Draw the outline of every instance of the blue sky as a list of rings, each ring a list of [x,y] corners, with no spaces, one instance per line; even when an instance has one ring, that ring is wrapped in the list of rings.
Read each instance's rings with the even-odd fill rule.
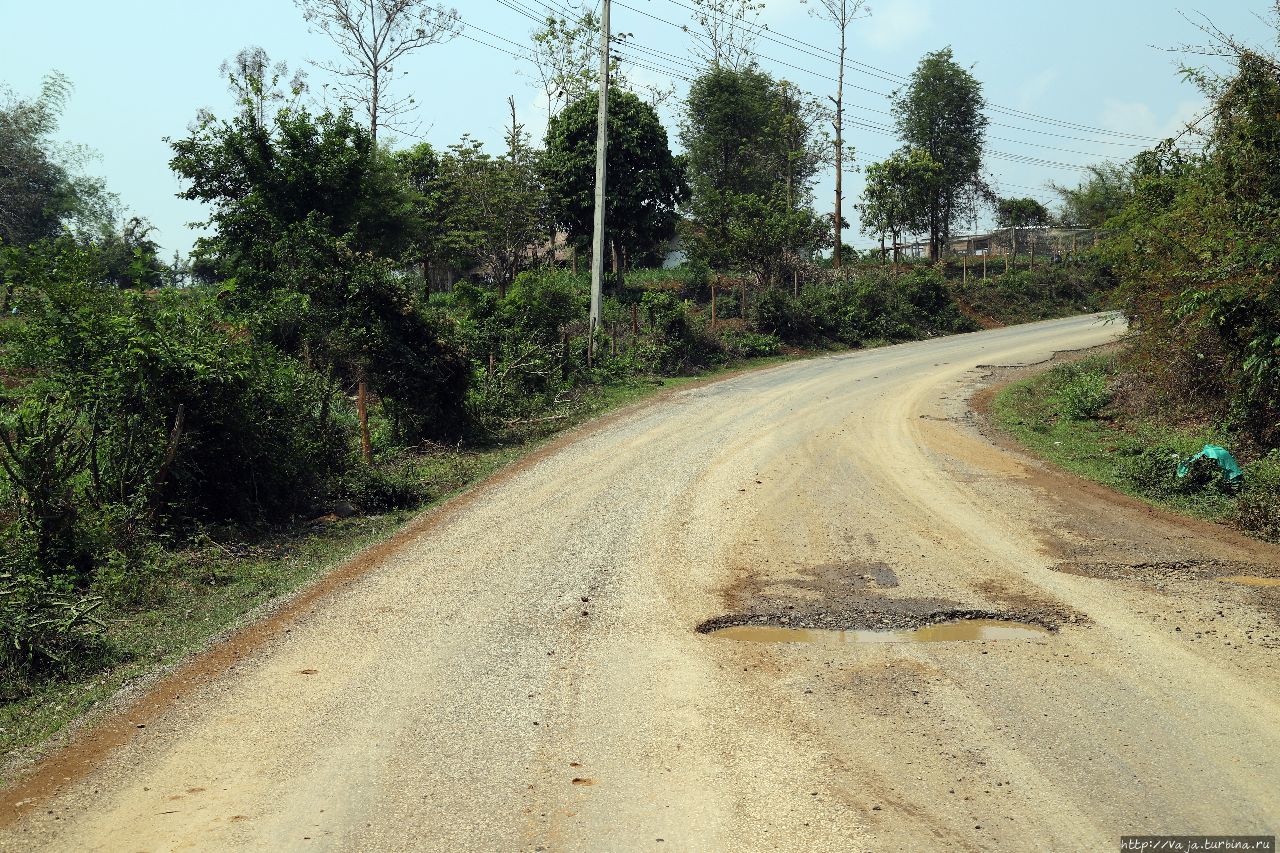
[[[851,68],[846,82],[874,91],[847,91],[851,119],[887,126],[890,117],[869,110],[887,110],[893,75],[908,75],[925,52],[948,46],[983,84],[990,110],[989,151],[1076,165],[1132,156],[1135,140],[1101,131],[1163,138],[1205,106],[1197,91],[1177,76],[1181,56],[1165,49],[1204,38],[1187,19],[1204,10],[1225,31],[1265,39],[1265,0],[1188,4],[1135,0],[1077,0],[1073,4],[1004,0],[977,3],[936,0],[871,0],[872,15],[852,26],[850,58],[890,73],[890,80]],[[204,216],[201,206],[174,197],[181,187],[167,166],[171,154],[163,137],[181,137],[201,107],[225,116],[233,107],[217,67],[243,47],[257,44],[292,67],[334,55],[324,36],[309,32],[292,0],[222,0],[218,3],[150,0],[69,0],[42,4],[0,0],[5,49],[0,55],[0,81],[20,95],[35,95],[42,75],[57,68],[76,85],[60,128],[63,140],[87,145],[100,155],[85,171],[104,176],[129,211],[152,220],[165,253],[188,250],[195,235],[185,225]],[[423,50],[401,64],[400,90],[417,96],[422,135],[434,145],[445,147],[467,133],[497,147],[508,117],[507,96],[515,96],[522,119],[537,138],[545,124],[544,98],[526,62],[461,37]],[[763,40],[756,44],[762,67],[822,97],[834,92],[835,63],[820,53],[834,47],[834,33],[797,0],[767,0],[762,19],[784,44]],[[680,56],[688,55],[688,39],[676,26],[688,22],[687,0],[614,0],[614,29],[634,33],[637,44]],[[987,171],[1003,195],[1029,195],[1052,202],[1046,182],[1074,183],[1081,172],[1061,166],[1017,162],[992,154]],[[472,28],[469,34],[516,53],[534,24],[498,0],[454,0],[463,21],[516,43],[501,42]],[[896,139],[869,128],[851,127],[846,134],[860,165],[881,158],[898,146]],[[861,174],[846,174],[846,242],[868,247],[872,240],[859,234],[853,206],[861,189]],[[817,206],[829,210],[834,183],[829,173],[818,183]],[[663,82],[662,74],[634,67],[626,70],[638,82]],[[675,98],[662,111],[675,147]],[[308,68],[314,92],[321,92],[325,72]],[[534,10],[547,4],[520,0]]]

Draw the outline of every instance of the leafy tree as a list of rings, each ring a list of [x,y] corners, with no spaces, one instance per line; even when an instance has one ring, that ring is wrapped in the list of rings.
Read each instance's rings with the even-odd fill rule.
[[[411,52],[425,46],[447,40],[457,33],[460,24],[456,10],[430,5],[424,0],[295,0],[306,21],[331,38],[345,57],[342,63],[315,63],[337,77],[337,90],[346,103],[362,105],[367,116],[370,135],[376,144],[378,127],[395,129],[398,120],[416,108],[413,96],[391,97],[389,91],[396,63]]]
[[[893,108],[899,133],[907,146],[924,150],[940,167],[938,178],[931,186],[926,213],[930,260],[937,260],[955,224],[967,218],[972,212],[973,200],[990,194],[980,174],[987,121],[983,111],[985,105],[980,82],[954,61],[952,51],[948,48],[925,55],[912,75],[905,92],[900,93]]]
[[[1049,224],[1052,218],[1048,209],[1039,201],[1031,197],[1014,198],[998,198],[996,205],[996,222],[1001,227],[1021,228],[1026,227],[1037,227]]]
[[[411,147],[394,152],[393,157],[401,178],[408,187],[412,212],[407,246],[403,257],[407,265],[421,269],[423,280],[429,286],[436,270],[462,270],[474,263],[476,254],[471,225],[463,221],[458,182],[448,178],[456,173],[447,160],[448,155],[439,153],[429,143],[423,142]]]
[[[1100,228],[1123,208],[1131,191],[1131,177],[1128,168],[1122,165],[1105,163],[1088,167],[1088,176],[1074,188],[1053,184],[1049,185],[1062,201],[1062,209],[1059,219],[1065,227]]]
[[[606,201],[606,239],[618,259],[632,258],[651,251],[674,234],[678,216],[677,209],[687,195],[682,170],[670,150],[667,135],[654,109],[630,92],[610,90],[607,162],[609,192]],[[549,123],[542,167],[553,215],[571,237],[582,242],[591,235],[593,224],[598,95],[588,94],[571,104]]]
[[[496,157],[484,151],[482,143],[465,136],[460,142],[450,146],[441,164],[442,180],[450,197],[447,238],[456,255],[466,255],[487,270],[502,297],[523,267],[530,261],[534,249],[545,237],[546,197],[538,177],[538,168],[533,152],[519,141],[513,146],[512,156]]]
[[[1187,71],[1213,103],[1201,153],[1182,152],[1170,140],[1134,159],[1129,175],[1129,194],[1121,212],[1106,222],[1113,234],[1103,249],[1125,283],[1121,290],[1126,312],[1140,320],[1131,352],[1138,373],[1161,404],[1175,410],[1193,400],[1199,420],[1207,410],[1241,428],[1254,442],[1273,447],[1280,443],[1280,293],[1275,283],[1280,247],[1274,224],[1280,217],[1280,58],[1240,44],[1211,28],[1213,42],[1205,52],[1229,58],[1231,71],[1220,75],[1197,69]],[[1273,23],[1280,33],[1280,11]]]
[[[407,242],[411,214],[410,199],[391,158],[374,154],[372,135],[354,122],[349,110],[314,116],[304,109],[287,109],[279,111],[269,125],[258,125],[252,113],[245,110],[228,122],[206,113],[199,116],[188,137],[170,143],[175,154],[170,165],[188,185],[180,196],[210,204],[216,236],[205,240],[242,285],[270,291],[278,272],[272,236],[279,238],[302,223],[348,245],[355,252],[371,252],[384,257],[397,257]]]
[[[113,215],[117,200],[105,190],[103,181],[78,173],[86,154],[83,149],[60,147],[53,140],[61,111],[72,88],[67,77],[55,72],[44,78],[40,95],[33,100],[25,100],[4,89],[0,89],[0,243],[21,246],[42,238],[55,236],[66,225],[90,233]]]
[[[897,260],[898,244],[903,234],[925,230],[928,226],[929,201],[934,195],[933,188],[941,174],[941,167],[927,152],[920,149],[910,149],[896,153],[886,160],[868,166],[861,210],[862,231],[869,234],[878,234],[882,241],[887,234],[892,240],[895,264]]]
[[[1052,217],[1047,208],[1035,199],[1026,197],[1024,198],[1007,198],[999,199],[996,204],[996,213],[997,223],[1000,227],[1011,229],[1011,247],[1013,255],[1017,257],[1017,228],[1038,227],[1050,224]],[[1034,245],[1032,252],[1034,256]]]
[[[228,303],[252,315],[256,334],[328,373],[373,385],[409,441],[425,433],[445,437],[459,429],[466,373],[433,319],[421,312],[395,262],[408,248],[414,233],[414,199],[390,155],[375,150],[371,133],[354,122],[349,110],[315,116],[300,108],[279,111],[270,126],[259,126],[247,110],[228,123],[203,115],[187,138],[170,143],[175,153],[171,166],[188,185],[182,196],[210,204],[215,235],[199,244],[200,255],[213,258],[233,286]]]
[[[686,150],[690,190],[690,220],[686,230],[691,256],[715,268],[730,269],[754,254],[756,246],[743,243],[762,223],[742,222],[741,217],[759,215],[761,211],[786,212],[782,220],[774,217],[768,230],[771,234],[813,237],[814,229],[796,226],[805,218],[812,191],[812,181],[823,162],[819,144],[815,143],[813,106],[785,81],[780,82],[753,66],[739,71],[716,65],[699,76],[691,85],[681,125],[681,139]],[[785,247],[787,256],[795,259],[826,243],[826,237],[815,242],[810,239]],[[770,281],[776,270],[756,270]]]
[[[158,257],[159,247],[150,235],[156,229],[146,220],[137,216],[128,218],[118,229],[113,225],[103,227],[96,242],[97,256],[102,267],[103,278],[118,287],[156,288],[164,283],[165,267]]]
[[[680,137],[686,152],[689,172],[696,203],[699,195],[709,193],[767,193],[776,188],[778,173],[775,167],[778,141],[774,131],[778,112],[775,108],[775,82],[768,74],[754,67],[741,70],[713,67],[696,78],[690,86],[681,120]]]
[[[836,94],[831,99],[834,109],[832,124],[834,131],[835,204],[832,218],[835,234],[832,266],[838,270],[841,266],[842,235],[843,225],[843,168],[844,148],[843,125],[843,96],[848,30],[850,24],[866,7],[864,0],[812,0],[811,13],[831,24],[838,32],[838,73]]]

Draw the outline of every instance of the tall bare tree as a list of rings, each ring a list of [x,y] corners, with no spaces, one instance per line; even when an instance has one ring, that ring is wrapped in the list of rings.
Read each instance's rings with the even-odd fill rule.
[[[693,54],[709,65],[724,67],[733,70],[741,70],[751,63],[754,56],[754,47],[759,31],[767,28],[758,21],[764,5],[763,0],[692,0],[694,27],[684,26],[684,30],[693,38]]]
[[[534,30],[529,37],[535,69],[547,99],[548,119],[552,118],[564,106],[588,93],[597,83],[598,45],[600,21],[591,9],[584,9],[573,18],[548,16],[544,26]]]
[[[458,33],[461,25],[456,9],[429,4],[423,0],[294,0],[310,25],[329,36],[343,54],[345,61],[313,63],[338,77],[337,89],[343,100],[363,105],[367,114],[371,134],[376,142],[378,127],[396,129],[397,121],[415,108],[415,99],[410,95],[392,97],[388,94],[396,62],[418,48],[448,40]]]
[[[842,210],[843,204],[842,181],[844,147],[843,128],[843,86],[845,71],[848,27],[852,21],[871,12],[864,0],[802,0],[812,6],[810,12],[816,17],[832,24],[838,33],[839,46],[838,53],[838,78],[836,95],[830,98],[834,105],[833,126],[834,130],[835,202],[833,217],[833,227],[835,238],[833,254],[833,268],[841,268],[843,217]]]

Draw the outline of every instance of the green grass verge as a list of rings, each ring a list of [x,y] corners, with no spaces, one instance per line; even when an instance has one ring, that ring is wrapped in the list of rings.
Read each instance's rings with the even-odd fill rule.
[[[1248,504],[1273,506],[1276,499],[1267,482],[1275,459],[1265,456],[1246,467],[1246,487],[1241,495],[1227,487],[1216,466],[1206,461],[1196,464],[1186,478],[1176,476],[1177,463],[1194,455],[1206,444],[1233,445],[1229,432],[1215,425],[1186,426],[1124,410],[1112,392],[1123,378],[1114,355],[1098,355],[1050,369],[1006,386],[995,395],[990,411],[995,423],[1033,453],[1076,474],[1155,505],[1188,515],[1217,522],[1242,523],[1241,510]],[[1264,526],[1252,531],[1268,539],[1271,534]]]
[[[324,576],[364,549],[388,538],[421,512],[461,492],[535,450],[565,430],[663,391],[746,369],[758,369],[809,355],[799,353],[754,359],[717,368],[695,376],[654,379],[638,377],[600,387],[573,416],[518,439],[482,449],[458,449],[417,457],[412,461],[412,475],[427,485],[432,498],[419,506],[380,515],[304,525],[248,543],[213,531],[196,545],[162,558],[149,581],[135,590],[137,601],[120,603],[101,614],[105,625],[101,655],[88,657],[62,679],[47,679],[27,687],[32,691],[18,700],[0,704],[0,747],[13,765],[31,755],[74,721],[94,711],[127,684],[174,665],[205,646],[215,637],[248,622],[269,601],[296,591]]]

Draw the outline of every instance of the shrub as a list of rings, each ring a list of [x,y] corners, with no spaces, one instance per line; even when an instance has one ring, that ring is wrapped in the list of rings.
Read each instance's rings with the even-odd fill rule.
[[[720,340],[727,354],[734,358],[755,358],[775,355],[780,352],[782,343],[777,336],[770,334],[763,334],[742,330],[728,329],[719,335]]]
[[[378,466],[353,465],[342,474],[333,487],[332,494],[334,498],[348,501],[365,512],[377,512],[418,506],[430,498],[430,492],[419,471],[408,456],[381,461]]]
[[[7,699],[22,693],[21,683],[32,678],[64,672],[103,646],[99,632],[103,626],[93,614],[103,603],[102,597],[77,592],[70,580],[46,577],[27,566],[15,566],[14,554],[6,554],[0,570],[0,697]]]
[[[1256,533],[1272,541],[1280,541],[1280,450],[1273,450],[1270,454],[1245,466],[1244,485],[1237,502],[1234,521],[1243,528]]]
[[[1111,403],[1112,397],[1107,376],[1103,373],[1091,370],[1067,370],[1061,367],[1054,369],[1062,371],[1054,398],[1059,414],[1068,419],[1077,421],[1094,419]]]
[[[689,315],[687,304],[668,292],[649,292],[644,294],[640,305],[646,313],[652,330],[649,339],[642,348],[643,357],[651,370],[669,374],[678,374],[700,365],[708,364],[722,355],[717,341],[695,326]]]
[[[1177,448],[1165,443],[1140,449],[1120,464],[1121,473],[1139,493],[1159,498],[1168,498],[1182,492],[1183,488],[1177,476],[1177,467],[1183,455]]]

